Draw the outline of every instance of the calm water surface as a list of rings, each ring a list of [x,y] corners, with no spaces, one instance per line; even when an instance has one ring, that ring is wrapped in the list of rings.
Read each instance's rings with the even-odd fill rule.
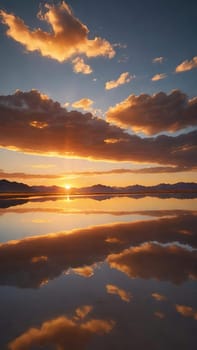
[[[0,199],[0,349],[23,350],[55,350],[140,349],[173,349],[196,350],[197,318],[197,199],[187,199],[142,197],[111,197],[107,196],[83,197],[48,197],[14,198]]]

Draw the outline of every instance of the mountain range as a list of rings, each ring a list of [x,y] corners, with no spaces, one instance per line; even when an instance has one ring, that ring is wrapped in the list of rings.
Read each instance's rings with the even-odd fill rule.
[[[102,194],[106,193],[115,194],[125,194],[134,193],[138,194],[147,193],[164,193],[173,192],[177,193],[188,192],[190,193],[197,192],[197,183],[188,183],[182,182],[171,184],[162,183],[154,186],[132,185],[124,187],[106,186],[101,184],[97,184],[92,186],[79,188],[72,188],[69,190],[64,189],[63,187],[55,186],[30,186],[26,184],[17,182],[11,182],[7,180],[3,179],[4,180],[0,180],[0,193],[22,193],[39,194],[43,193],[56,194],[64,193],[75,194]]]

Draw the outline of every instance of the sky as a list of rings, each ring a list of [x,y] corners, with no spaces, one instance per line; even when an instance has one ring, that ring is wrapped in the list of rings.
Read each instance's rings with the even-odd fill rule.
[[[24,182],[31,185],[41,184],[80,187],[101,183],[106,185],[121,186],[136,184],[151,185],[161,183],[190,182],[196,180],[197,138],[197,56],[196,43],[197,23],[196,19],[197,7],[196,1],[127,0],[117,1],[84,1],[0,0],[0,9],[0,177],[13,181]]]

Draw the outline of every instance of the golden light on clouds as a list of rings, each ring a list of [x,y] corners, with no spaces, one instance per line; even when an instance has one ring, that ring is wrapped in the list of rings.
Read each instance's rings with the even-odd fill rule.
[[[194,57],[190,60],[186,60],[181,63],[177,66],[175,70],[177,72],[175,73],[179,73],[192,70],[192,69],[197,68],[197,56]]]
[[[1,129],[0,144],[3,148],[18,150],[23,152],[48,156],[59,156],[69,158],[78,158],[92,160],[127,161],[177,166],[189,168],[196,166],[196,130],[176,136],[165,135],[146,138],[132,134],[117,125],[125,125],[140,128],[150,135],[165,129],[174,131],[190,125],[196,125],[196,119],[197,99],[188,100],[187,96],[178,90],[168,95],[161,93],[151,96],[143,94],[139,96],[132,95],[128,97],[125,104],[117,105],[107,112],[107,121],[90,113],[82,113],[78,111],[68,111],[59,104],[51,99],[42,99],[38,90],[34,90],[27,92],[17,91],[14,95],[0,96],[0,125]],[[35,121],[41,123],[33,127],[29,124]],[[42,130],[43,123],[48,123],[47,127]],[[161,104],[167,107],[161,109]]]
[[[128,73],[130,72],[125,72],[121,74],[117,79],[118,80],[107,81],[105,84],[105,88],[106,90],[110,90],[116,88],[121,85],[123,85],[130,82],[135,76],[132,76]]]
[[[38,121],[34,121],[30,122],[30,124],[31,126],[39,129],[43,129],[47,127],[49,125],[47,123]]]
[[[93,71],[91,67],[87,64],[85,63],[83,58],[77,57],[72,61],[73,67],[73,71],[76,73],[89,74],[91,74]]]
[[[137,130],[149,135],[151,135],[166,131],[173,132],[183,129],[189,126],[193,126],[197,124],[196,112],[197,110],[197,98],[189,99],[188,96],[179,90],[174,90],[168,94],[161,92],[152,95],[144,94],[138,95],[130,95],[124,100],[114,106],[110,107],[107,112],[107,120],[110,122],[125,128],[129,127],[133,130]],[[163,77],[157,75],[154,78],[155,81]]]
[[[151,80],[154,82],[157,81],[164,79],[167,77],[167,74],[163,73],[159,73],[161,74],[157,74],[153,76]]]
[[[87,110],[91,109],[92,105],[94,102],[94,101],[88,98],[84,98],[82,99],[81,99],[72,103],[72,107],[77,108],[84,109],[82,110]]]
[[[72,62],[74,71],[77,73],[90,74],[92,71],[91,67],[85,63],[83,59],[78,56],[81,54],[89,58],[92,57],[102,56],[110,58],[114,57],[115,53],[113,46],[106,40],[98,37],[91,39],[88,38],[89,32],[87,26],[80,21],[77,17],[75,17],[70,7],[66,2],[63,1],[57,5],[45,4],[45,11],[39,11],[38,16],[39,19],[47,23],[51,28],[51,30],[47,32],[39,28],[32,30],[25,24],[23,20],[13,14],[8,13],[3,10],[0,11],[1,20],[8,28],[6,33],[10,37],[24,46],[28,52],[38,51],[43,56],[52,58],[61,62],[69,60]]]

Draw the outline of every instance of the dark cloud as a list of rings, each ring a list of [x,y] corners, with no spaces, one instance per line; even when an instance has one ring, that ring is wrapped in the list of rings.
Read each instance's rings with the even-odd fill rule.
[[[197,237],[196,233],[197,221],[197,216],[193,214],[186,214],[179,216],[155,219],[155,220],[144,221],[103,225],[82,229],[75,230],[70,232],[25,238],[17,241],[12,241],[0,244],[0,285],[13,285],[24,288],[37,288],[47,281],[53,279],[72,268],[87,267],[104,260],[111,254],[122,254],[123,249],[127,249],[131,246],[137,246],[145,242],[156,241],[161,243],[178,242],[191,245],[193,247],[197,247]],[[179,277],[181,273],[184,279],[187,264],[184,268],[184,262],[190,261],[189,257],[191,254],[193,260],[196,253],[189,251],[185,253],[185,248],[178,251],[179,255],[172,253],[171,255],[173,262],[178,268],[182,253],[184,258],[186,253],[188,260],[183,260],[181,265],[183,270],[179,269]],[[163,259],[163,251],[166,255],[166,248],[161,248],[161,259]],[[158,249],[157,261],[160,261],[159,251]],[[177,279],[175,275],[175,284]],[[195,272],[192,269],[191,273]],[[170,270],[169,264],[168,269]]]
[[[115,123],[120,126],[125,127],[129,127],[134,130],[140,131],[150,135],[165,131],[174,132],[190,126],[197,126],[197,97],[190,100],[188,98],[184,93],[178,90],[174,90],[168,95],[162,92],[152,95],[142,94],[138,96],[132,95],[120,103],[115,106],[110,108],[107,113],[107,117],[108,121]]]
[[[132,278],[140,278],[149,279],[154,278],[163,281],[169,281],[176,284],[182,283],[189,278],[197,278],[197,251],[190,251],[182,247],[175,245],[162,246],[155,243],[147,243],[140,246],[127,249],[120,253],[116,254],[112,254],[108,256],[107,260],[111,267],[118,269]]]
[[[1,147],[35,153],[50,155],[57,155],[71,157],[80,157],[90,159],[97,159],[119,161],[128,161],[147,162],[172,165],[186,168],[196,166],[197,152],[197,131],[192,132],[173,137],[163,135],[153,138],[142,138],[135,135],[131,135],[117,126],[109,124],[105,120],[95,117],[90,113],[83,114],[76,111],[69,112],[65,109],[61,107],[59,103],[53,101],[46,96],[41,94],[35,90],[24,93],[18,90],[14,95],[6,96],[0,96],[0,143]]]

